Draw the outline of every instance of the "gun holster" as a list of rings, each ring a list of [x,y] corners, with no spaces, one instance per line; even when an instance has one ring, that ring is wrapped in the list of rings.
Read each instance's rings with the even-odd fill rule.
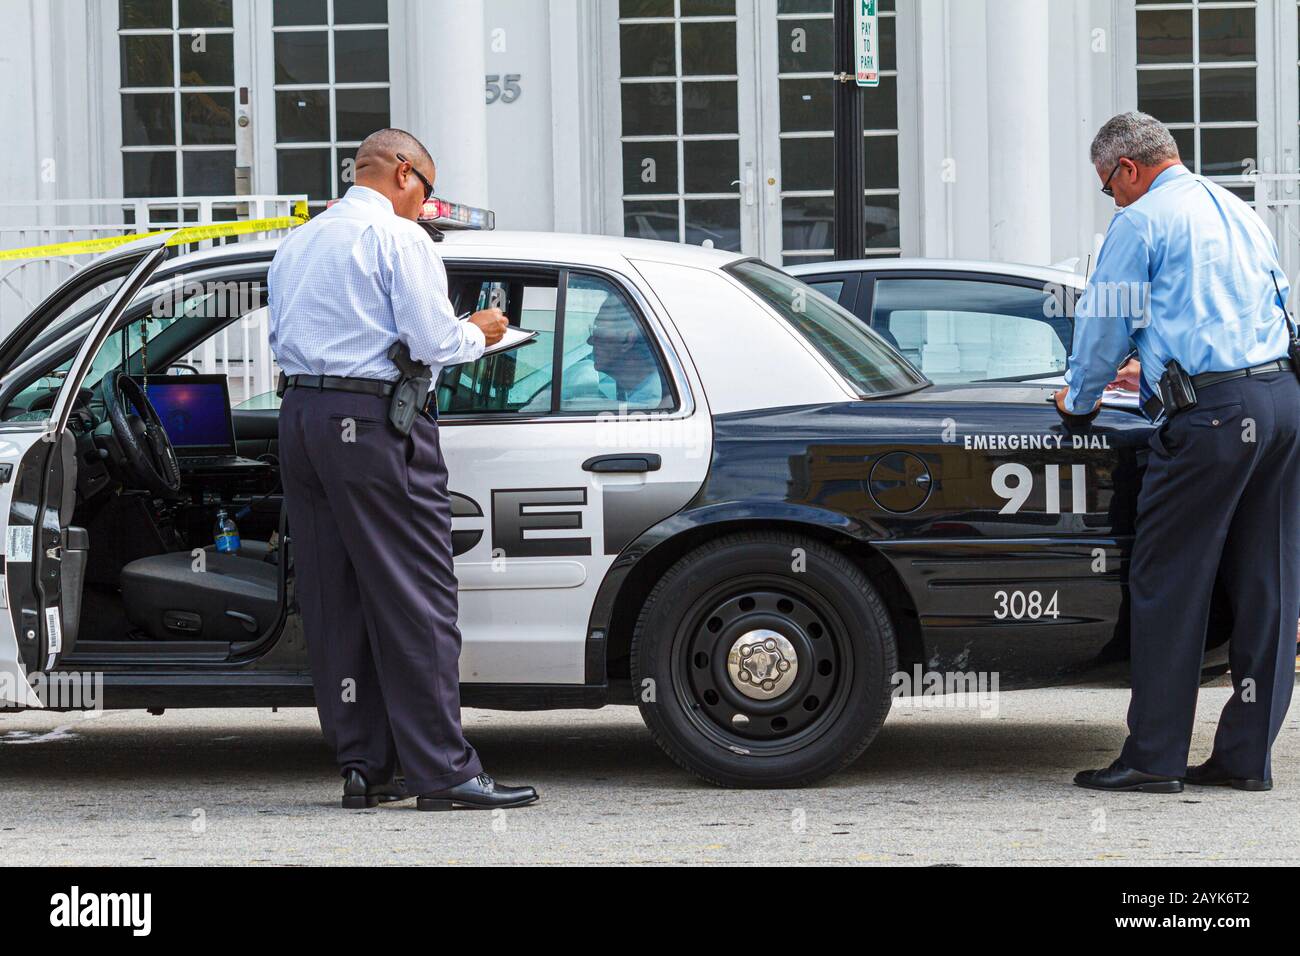
[[[413,360],[406,344],[398,340],[388,351],[388,358],[394,362],[400,373],[399,379],[395,382],[388,409],[388,420],[398,433],[404,436],[409,434],[419,413],[424,409],[432,379],[432,372],[429,366]]]
[[[1165,415],[1169,416],[1195,406],[1197,402],[1196,392],[1191,377],[1176,359],[1171,359],[1167,364],[1158,384]]]
[[[1295,332],[1288,329],[1289,336],[1288,355],[1291,361],[1293,373],[1300,379],[1300,339]]]

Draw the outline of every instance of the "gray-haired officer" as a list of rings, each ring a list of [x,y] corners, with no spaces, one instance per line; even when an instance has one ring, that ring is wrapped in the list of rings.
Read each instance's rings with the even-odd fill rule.
[[[1270,752],[1291,700],[1300,586],[1300,396],[1285,305],[1288,288],[1273,239],[1255,212],[1230,192],[1184,167],[1169,130],[1148,114],[1124,113],[1104,123],[1091,145],[1091,158],[1106,193],[1120,206],[1110,225],[1093,275],[1078,305],[1068,383],[1057,395],[1058,408],[1067,421],[1086,422],[1134,340],[1141,363],[1141,400],[1151,417],[1164,416],[1152,437],[1137,508],[1135,540],[1128,571],[1131,612],[1132,697],[1128,717],[1129,735],[1118,760],[1106,769],[1079,772],[1075,784],[1099,790],[1180,792],[1186,782],[1261,791],[1271,788]],[[1230,650],[1233,693],[1223,710],[1210,757],[1199,766],[1187,767],[1212,591],[1219,576],[1230,594],[1233,616]]]
[[[415,221],[433,189],[435,167],[426,149],[408,132],[386,128],[369,136],[356,151],[354,185],[340,202],[292,232],[280,245],[269,272],[270,342],[286,384],[279,420],[279,449],[296,573],[296,591],[306,635],[321,725],[345,777],[343,807],[362,808],[415,793],[419,810],[515,807],[538,799],[532,787],[503,787],[484,774],[476,753],[463,736],[460,717],[458,603],[451,548],[450,504],[434,409],[413,414],[442,366],[475,360],[505,333],[506,318],[495,308],[458,320],[448,299],[446,273],[429,237]],[[429,369],[424,377],[402,378],[397,362],[414,369],[400,347]],[[400,397],[418,382],[419,399],[390,413],[395,389]],[[405,791],[393,779],[398,760],[405,775]]]

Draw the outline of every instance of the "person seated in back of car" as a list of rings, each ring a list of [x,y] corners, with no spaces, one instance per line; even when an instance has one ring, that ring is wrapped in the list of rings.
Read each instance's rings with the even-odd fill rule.
[[[596,371],[612,379],[615,389],[614,399],[632,409],[657,409],[663,404],[664,388],[658,364],[648,342],[624,303],[612,297],[602,305],[594,321],[589,341],[592,347],[592,362]]]

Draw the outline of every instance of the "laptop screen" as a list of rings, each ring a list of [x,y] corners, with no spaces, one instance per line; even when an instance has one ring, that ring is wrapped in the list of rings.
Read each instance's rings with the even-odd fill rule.
[[[165,375],[148,378],[147,393],[178,456],[237,454],[227,383],[225,375]]]

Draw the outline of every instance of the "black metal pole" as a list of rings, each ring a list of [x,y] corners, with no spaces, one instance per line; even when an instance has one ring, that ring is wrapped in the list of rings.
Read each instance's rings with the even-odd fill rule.
[[[862,91],[856,84],[856,60],[854,14],[855,6],[862,0],[834,0],[834,26],[835,76],[832,95],[834,151],[833,172],[833,232],[834,252],[836,259],[858,259],[864,256],[866,242],[864,211],[864,178],[865,148]]]

